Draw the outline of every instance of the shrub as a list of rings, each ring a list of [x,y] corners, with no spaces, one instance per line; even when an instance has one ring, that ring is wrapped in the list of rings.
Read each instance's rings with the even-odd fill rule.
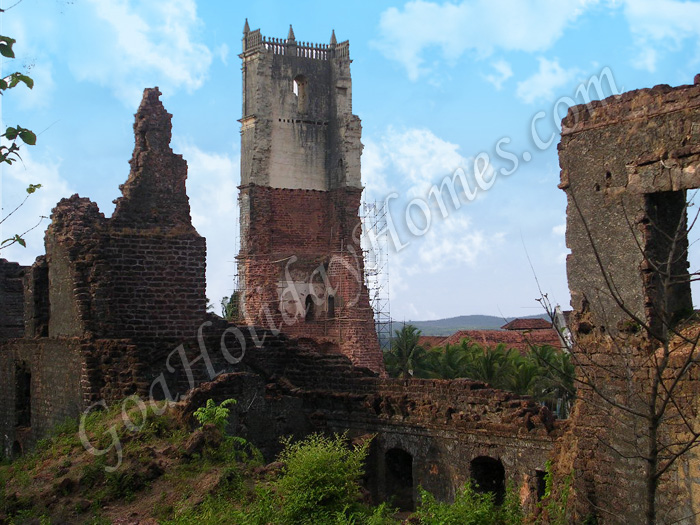
[[[313,434],[303,440],[293,444],[289,438],[282,441],[285,447],[279,456],[279,460],[285,463],[282,476],[276,484],[281,500],[283,523],[312,523],[331,522],[334,514],[346,512],[350,507],[356,505],[360,495],[359,481],[363,473],[363,463],[367,455],[369,442],[349,448],[346,443],[344,434],[328,437],[318,434]]]
[[[208,424],[214,424],[223,433],[224,433],[230,411],[227,407],[238,402],[234,399],[228,399],[224,401],[219,405],[212,399],[208,399],[205,407],[200,407],[193,413],[194,417],[198,420],[201,426]]]
[[[421,505],[415,513],[422,525],[516,525],[522,523],[523,517],[517,495],[512,486],[508,487],[503,505],[499,506],[495,505],[494,495],[490,493],[480,493],[475,490],[472,483],[468,483],[457,495],[453,504],[437,502],[433,495],[421,488],[419,489]]]

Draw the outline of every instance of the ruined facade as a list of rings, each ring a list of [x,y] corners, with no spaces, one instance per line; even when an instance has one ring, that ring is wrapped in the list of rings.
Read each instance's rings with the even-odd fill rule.
[[[266,38],[257,30],[251,32],[246,21],[243,39],[243,116],[241,120],[241,182],[239,198],[241,221],[241,247],[238,259],[244,318],[247,323],[280,330],[328,352],[345,354],[356,365],[382,372],[383,364],[364,278],[364,264],[360,243],[361,227],[358,215],[362,190],[360,175],[361,135],[360,119],[352,113],[349,42],[337,43],[333,33],[329,46],[297,42],[291,26],[287,39]]]
[[[92,402],[102,399],[118,399],[148,384],[149,365],[159,359],[159,349],[165,351],[185,338],[193,338],[205,316],[205,240],[192,227],[185,185],[187,163],[170,149],[171,119],[159,99],[158,88],[146,90],[134,124],[135,144],[130,173],[112,217],[107,220],[94,202],[76,195],[60,201],[54,209],[45,237],[46,254],[19,275],[19,266],[3,262],[2,321],[4,335],[15,337],[2,346],[0,358],[0,434],[5,455],[24,450],[52,426],[78,414]]]
[[[359,242],[359,120],[350,113],[347,43],[327,46],[296,45],[292,34],[284,43],[263,39],[258,32],[245,32],[246,108],[257,100],[243,119],[244,169],[240,200],[244,222],[241,262],[245,272],[246,312],[252,324],[231,324],[205,311],[205,241],[192,227],[185,188],[186,162],[169,148],[171,117],[162,106],[157,88],[146,90],[134,124],[135,146],[130,172],[112,218],[106,218],[92,201],[75,195],[56,204],[45,236],[46,252],[30,269],[2,261],[0,291],[2,326],[8,327],[0,340],[0,444],[4,456],[18,456],[65,419],[136,394],[142,399],[183,400],[183,410],[191,412],[208,400],[239,399],[232,412],[233,431],[258,445],[269,461],[279,451],[281,435],[302,437],[313,431],[345,432],[354,440],[373,435],[366,482],[376,501],[391,497],[404,509],[415,506],[420,485],[449,501],[470,477],[501,498],[507,481],[516,484],[526,504],[534,504],[546,461],[562,428],[545,406],[473,381],[406,380],[385,378],[363,277]],[[301,91],[294,92],[292,81],[306,79],[308,117],[299,107]],[[282,122],[282,102],[293,114],[293,122]],[[301,168],[309,163],[313,175],[308,181]],[[301,323],[283,323],[286,318],[301,318]]]
[[[663,460],[679,450],[674,443],[684,443],[687,422],[696,420],[697,371],[688,372],[665,417],[658,437],[648,429],[649,418],[642,417],[653,398],[652,381],[660,366],[665,366],[664,378],[673,378],[687,350],[670,338],[670,365],[663,365],[664,341],[683,327],[677,323],[693,313],[688,266],[688,238],[695,215],[689,216],[690,190],[700,188],[700,74],[694,84],[672,88],[665,85],[634,91],[571,108],[563,121],[560,147],[561,185],[568,198],[566,241],[571,251],[566,263],[574,311],[572,328],[577,342],[573,349],[579,377],[583,381],[569,431],[560,444],[559,467],[562,475],[573,471],[577,518],[596,517],[599,523],[644,523],[646,508],[644,479],[650,440],[658,440]],[[659,522],[695,522],[700,506],[697,491],[697,460],[692,449],[662,478],[657,502]]]

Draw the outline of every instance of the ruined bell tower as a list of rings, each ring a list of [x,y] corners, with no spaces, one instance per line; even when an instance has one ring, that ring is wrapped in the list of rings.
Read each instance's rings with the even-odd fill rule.
[[[242,313],[248,324],[281,331],[322,352],[345,354],[354,364],[382,372],[383,366],[364,277],[364,264],[360,245],[361,229],[358,213],[361,197],[360,158],[362,149],[360,119],[352,113],[349,41],[337,43],[334,32],[328,45],[297,42],[291,25],[287,39],[263,37],[259,30],[251,31],[246,20],[242,45],[243,101],[241,124],[241,168],[240,203],[241,245],[238,258]]]

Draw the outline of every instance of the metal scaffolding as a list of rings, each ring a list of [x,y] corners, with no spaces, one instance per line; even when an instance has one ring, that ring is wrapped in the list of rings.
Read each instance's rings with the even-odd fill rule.
[[[387,223],[387,211],[384,203],[375,202],[362,202],[360,213],[363,228],[362,245],[364,256],[364,278],[369,294],[370,304],[374,312],[375,326],[379,341],[382,350],[389,350],[391,346],[392,333],[392,322],[390,312],[389,278]]]

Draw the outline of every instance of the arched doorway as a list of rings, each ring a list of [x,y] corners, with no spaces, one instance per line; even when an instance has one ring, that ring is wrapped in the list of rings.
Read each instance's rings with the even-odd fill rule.
[[[475,484],[476,491],[482,493],[493,493],[495,502],[498,506],[503,503],[505,495],[505,470],[501,461],[487,456],[481,456],[472,460],[470,465],[471,477]]]
[[[391,503],[401,510],[411,511],[415,508],[413,496],[413,458],[411,454],[399,448],[394,448],[387,451],[385,455],[385,466],[386,494]]]

